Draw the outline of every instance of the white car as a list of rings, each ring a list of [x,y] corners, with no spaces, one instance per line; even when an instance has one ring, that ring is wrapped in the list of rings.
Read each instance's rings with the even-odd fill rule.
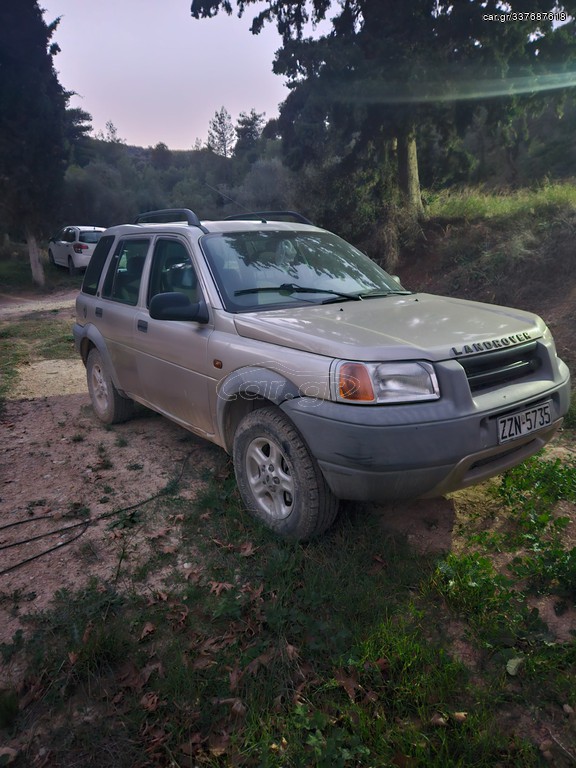
[[[97,244],[105,228],[90,226],[68,226],[61,229],[49,242],[48,253],[49,259],[52,264],[67,267],[71,275],[75,275],[86,268]]]

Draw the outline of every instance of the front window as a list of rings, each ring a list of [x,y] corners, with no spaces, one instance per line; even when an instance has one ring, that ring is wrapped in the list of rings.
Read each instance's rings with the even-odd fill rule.
[[[192,304],[200,301],[201,295],[196,274],[186,247],[178,240],[166,238],[159,238],[155,244],[152,263],[148,295],[148,305],[152,297],[160,293],[173,292],[184,293]]]
[[[333,301],[357,300],[404,291],[397,281],[366,256],[345,241],[333,234],[325,232],[252,231],[238,233],[210,234],[203,237],[201,242],[227,311],[238,312],[326,303]]]

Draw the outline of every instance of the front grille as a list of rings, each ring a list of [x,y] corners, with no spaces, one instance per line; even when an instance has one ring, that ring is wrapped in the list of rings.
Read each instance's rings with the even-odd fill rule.
[[[536,341],[511,349],[502,349],[461,359],[458,361],[465,370],[469,383],[472,392],[517,380],[527,376],[539,369],[542,363],[538,353],[538,346]]]

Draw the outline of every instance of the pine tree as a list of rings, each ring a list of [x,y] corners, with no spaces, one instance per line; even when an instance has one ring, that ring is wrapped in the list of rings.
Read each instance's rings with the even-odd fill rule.
[[[236,134],[232,123],[231,116],[223,105],[220,110],[215,112],[214,118],[211,120],[208,135],[207,147],[217,154],[227,158],[231,156],[234,148]]]

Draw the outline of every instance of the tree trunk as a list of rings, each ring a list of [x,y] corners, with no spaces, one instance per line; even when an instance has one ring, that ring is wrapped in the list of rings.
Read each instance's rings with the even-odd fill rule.
[[[416,220],[422,219],[424,215],[424,210],[421,197],[418,167],[417,148],[414,128],[409,128],[404,131],[400,131],[398,135],[397,144],[398,182],[405,206],[410,216]]]
[[[38,286],[43,287],[45,283],[45,279],[43,267],[40,258],[40,252],[35,234],[33,232],[29,227],[25,227],[25,235],[28,247],[29,256],[33,282]]]

